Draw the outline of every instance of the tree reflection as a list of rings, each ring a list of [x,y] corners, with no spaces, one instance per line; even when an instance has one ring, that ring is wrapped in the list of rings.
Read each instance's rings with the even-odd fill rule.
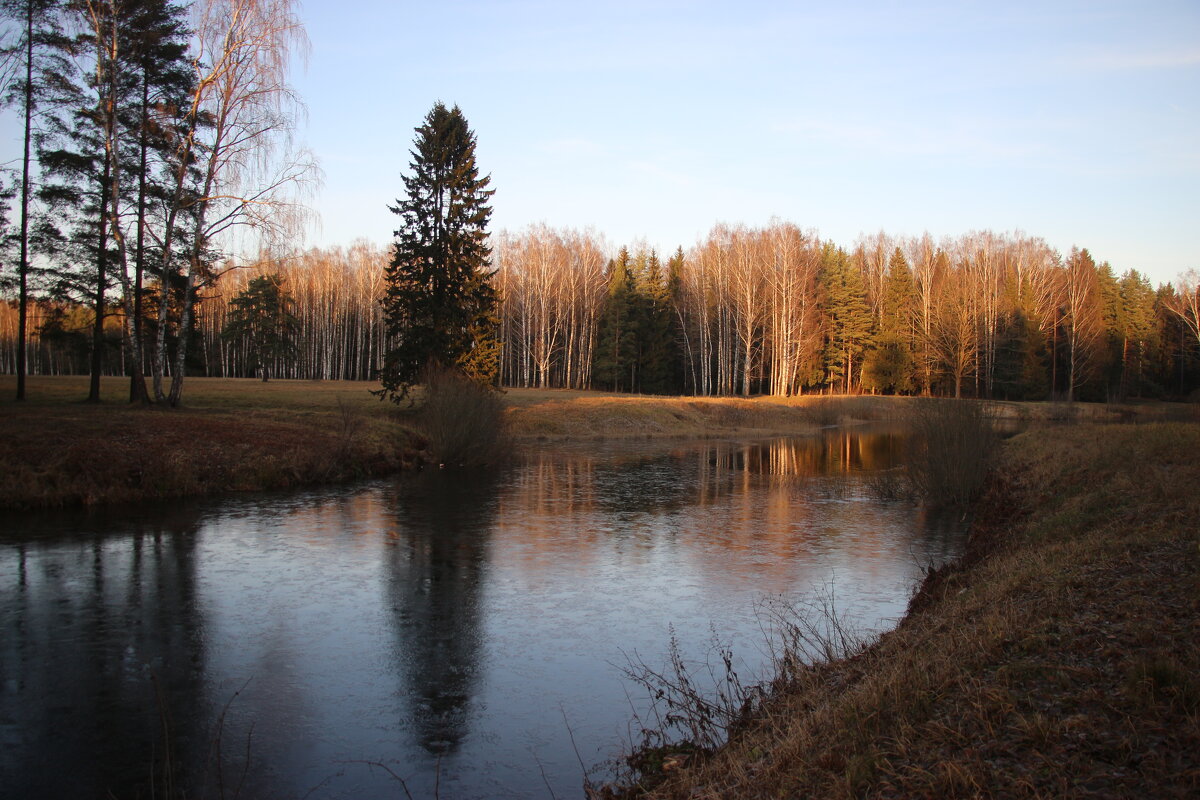
[[[481,586],[488,561],[488,545],[496,507],[497,481],[490,473],[432,471],[402,480],[396,494],[395,525],[384,563],[389,572],[386,582],[406,692],[414,701],[412,725],[421,746],[433,755],[453,752],[468,733],[469,705],[480,667],[482,636]]]
[[[39,539],[0,549],[0,574],[15,574],[0,596],[0,620],[5,632],[0,645],[0,714],[6,733],[0,756],[0,786],[12,797],[153,796],[162,792],[169,769],[203,761],[205,743],[170,737],[170,721],[190,730],[198,713],[205,653],[196,594],[196,515],[183,513],[117,534],[79,534],[78,523],[62,526],[65,536]]]

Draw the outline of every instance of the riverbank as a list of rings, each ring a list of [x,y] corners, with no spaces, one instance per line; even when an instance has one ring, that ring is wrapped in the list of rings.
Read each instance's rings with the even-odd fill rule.
[[[0,377],[0,509],[27,509],[106,504],[339,482],[403,471],[434,459],[413,409],[380,401],[369,393],[378,386],[369,382],[190,378],[181,409],[129,407],[127,379],[104,378],[101,404],[85,404],[86,376],[30,376],[25,403],[14,403],[15,377]],[[918,398],[808,395],[794,398],[693,398],[639,396],[587,391],[513,389],[502,393],[508,433],[515,443],[536,446],[544,442],[623,438],[760,437],[809,434],[823,427],[869,421],[903,422]],[[1195,415],[1198,406],[1155,404],[1129,406],[996,403],[995,413],[1012,420],[1058,420],[1065,415],[1089,419],[1154,419],[1166,415]]]
[[[86,376],[30,376],[25,403],[14,402],[15,378],[0,375],[0,509],[34,509],[136,502],[144,500],[295,487],[396,473],[435,460],[413,409],[377,400],[371,393],[378,384],[363,382],[191,378],[187,383],[184,408],[133,408],[127,404],[127,379],[104,378],[100,404],[81,403],[87,392]],[[569,439],[797,435],[853,418],[877,418],[888,409],[882,398],[813,399],[790,403],[741,399],[634,397],[606,393],[517,389],[503,393],[508,433],[517,444]]]
[[[303,486],[388,474],[414,466],[422,457],[424,444],[402,412],[371,397],[363,383],[189,379],[183,409],[130,407],[127,379],[105,378],[100,405],[79,402],[87,393],[86,377],[30,377],[26,403],[12,402],[13,376],[0,377],[0,508],[25,509],[94,505]]]
[[[1200,425],[1162,422],[1143,426],[1081,425],[1024,433],[1008,442],[978,515],[966,559],[929,577],[900,626],[854,656],[796,672],[727,746],[711,757],[653,776],[615,796],[668,798],[869,797],[1195,797],[1200,790],[1200,523]]]

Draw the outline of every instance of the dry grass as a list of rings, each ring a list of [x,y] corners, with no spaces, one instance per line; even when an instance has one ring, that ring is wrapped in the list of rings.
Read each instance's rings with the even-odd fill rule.
[[[765,436],[780,434],[806,434],[826,426],[876,420],[902,419],[910,400],[904,398],[823,396],[813,395],[789,398],[760,397],[748,398],[667,397],[556,390],[510,389],[504,394],[512,435],[521,440],[592,439],[650,437]]]
[[[102,381],[103,404],[89,405],[77,401],[86,395],[86,378],[52,378],[30,377],[27,403],[11,402],[12,377],[0,380],[5,399],[0,404],[0,508],[38,508],[98,504],[247,490],[284,488],[392,472],[420,459],[421,442],[410,433],[409,419],[394,407],[372,398],[365,383],[194,379],[189,382],[185,409],[132,408],[125,402],[126,380],[113,378]]]
[[[687,798],[862,797],[1195,797],[1200,791],[1200,496],[1200,426],[1174,423],[1133,427],[1084,425],[1028,432],[1007,443],[963,563],[931,575],[901,626],[855,656],[796,671],[749,726],[713,757],[670,772],[653,792],[629,791],[626,796]]]

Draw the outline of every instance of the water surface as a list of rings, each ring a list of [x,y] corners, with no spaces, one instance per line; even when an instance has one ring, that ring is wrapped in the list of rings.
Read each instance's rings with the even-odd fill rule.
[[[875,501],[863,489],[863,476],[896,465],[903,449],[899,437],[883,432],[831,432],[823,437],[765,442],[624,443],[530,448],[512,470],[496,478],[435,472],[341,489],[175,504],[134,511],[21,517],[6,524],[0,544],[0,796],[147,797],[170,777],[191,796],[310,798],[404,797],[399,777],[414,796],[469,797],[579,797],[585,770],[619,754],[645,701],[621,671],[631,657],[660,663],[673,631],[688,658],[705,659],[713,635],[732,645],[746,674],[762,666],[764,648],[756,610],[765,597],[801,598],[830,593],[861,628],[880,629],[897,620],[923,567],[955,555],[961,538],[956,529],[908,505]]]

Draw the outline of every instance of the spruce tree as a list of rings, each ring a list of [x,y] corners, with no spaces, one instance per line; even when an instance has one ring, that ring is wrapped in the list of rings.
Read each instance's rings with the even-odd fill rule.
[[[864,384],[875,390],[900,393],[911,391],[914,386],[916,363],[914,354],[919,307],[917,294],[911,271],[901,250],[896,248],[889,262],[881,305],[880,330],[874,341],[874,348],[867,356],[864,365]]]
[[[615,391],[620,391],[624,385],[623,380],[628,374],[634,357],[636,330],[634,323],[635,307],[631,257],[627,249],[622,247],[617,258],[609,262],[607,269],[608,281],[608,290],[598,322],[597,341],[593,362],[593,375],[595,381]],[[633,387],[628,385],[627,390],[633,391]]]
[[[856,369],[861,369],[860,357],[872,339],[872,317],[861,275],[857,269],[851,266],[844,250],[827,243],[822,251],[821,281],[824,297],[824,306],[829,322],[825,351],[826,381],[831,386],[841,385],[844,392],[850,392],[854,385]]]
[[[381,395],[400,402],[428,368],[450,367],[483,384],[494,384],[499,368],[500,342],[498,336],[497,297],[491,278],[487,225],[491,214],[489,176],[480,177],[475,158],[476,139],[459,107],[448,109],[438,101],[416,130],[409,175],[403,177],[407,196],[389,208],[402,219],[390,264],[385,270],[386,288],[383,304],[387,331],[394,344],[384,357]]]
[[[260,370],[263,383],[269,380],[272,364],[287,364],[295,353],[295,342],[300,323],[294,313],[294,300],[283,287],[284,279],[281,274],[269,274],[252,279],[246,289],[231,301],[229,319],[222,332],[223,339],[245,342],[248,366]]]
[[[652,250],[644,261],[644,268],[639,271],[637,285],[640,306],[638,339],[639,347],[639,391],[654,394],[666,394],[675,389],[674,368],[681,358],[675,339],[668,282],[656,252]]]

